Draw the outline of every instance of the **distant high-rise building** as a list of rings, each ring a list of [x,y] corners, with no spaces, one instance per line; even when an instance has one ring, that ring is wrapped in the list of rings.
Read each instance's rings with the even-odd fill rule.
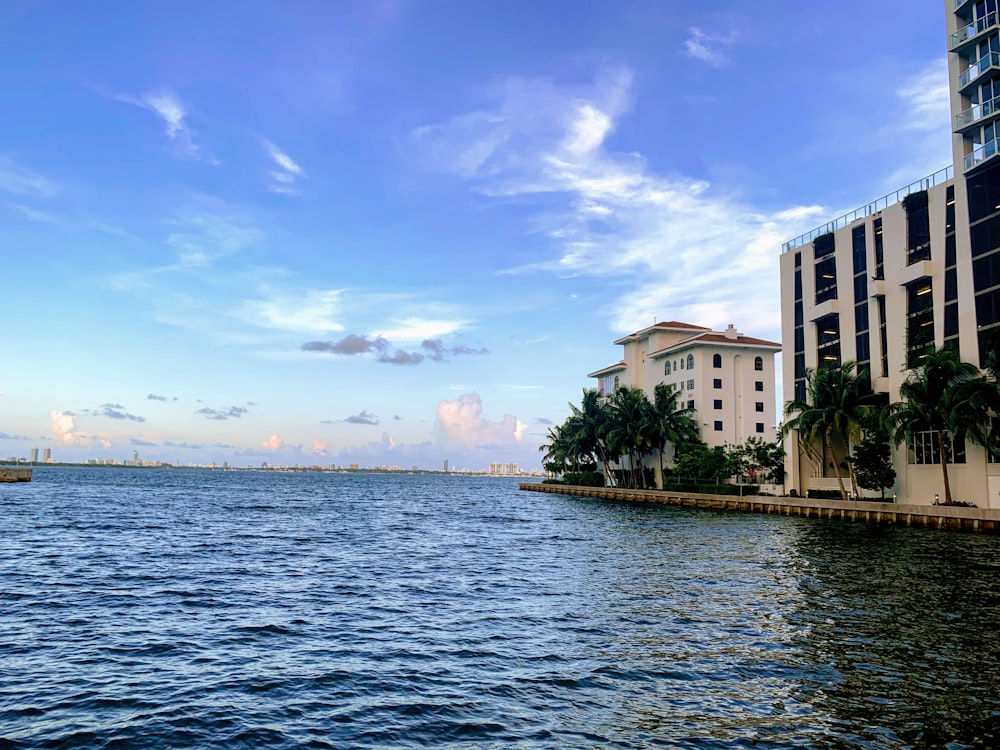
[[[132,454],[132,460],[134,461],[138,461],[139,459],[138,453],[135,449]]]
[[[51,459],[51,448],[45,448],[43,451],[43,462],[49,462]]]
[[[39,456],[38,448],[31,448],[30,455],[30,463],[38,463],[38,454]]]
[[[448,459],[444,459],[443,464],[443,471],[448,473],[449,469],[449,463]]]

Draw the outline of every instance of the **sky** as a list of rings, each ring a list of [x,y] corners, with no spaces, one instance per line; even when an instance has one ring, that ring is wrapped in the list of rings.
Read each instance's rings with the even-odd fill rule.
[[[594,382],[585,375],[621,358],[612,340],[658,321],[676,320],[780,341],[778,266],[781,243],[945,166],[950,161],[944,11],[940,0],[844,0],[836,5],[770,0],[712,2],[552,0],[548,2],[433,0],[55,3],[36,0],[0,0],[0,458],[50,447],[56,461],[130,457],[186,463],[385,465],[482,469],[495,460],[538,468],[545,435]]]

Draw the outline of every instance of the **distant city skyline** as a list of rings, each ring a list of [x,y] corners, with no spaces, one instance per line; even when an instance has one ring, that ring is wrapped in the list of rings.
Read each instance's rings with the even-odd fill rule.
[[[939,0],[825,5],[781,3],[575,2],[481,4],[454,2],[255,3],[251,6],[151,2],[0,5],[0,80],[6,97],[0,126],[0,296],[6,313],[0,369],[0,456],[26,456],[36,447],[64,461],[139,455],[164,462],[305,465],[487,466],[498,460],[537,469],[547,428],[562,422],[614,338],[661,320],[690,321],[722,331],[730,322],[765,339],[780,340],[778,261],[782,242],[951,161],[946,56]]]

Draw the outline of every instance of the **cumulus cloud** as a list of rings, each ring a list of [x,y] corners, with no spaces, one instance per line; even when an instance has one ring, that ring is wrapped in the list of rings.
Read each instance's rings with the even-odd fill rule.
[[[281,449],[284,444],[279,434],[275,433],[260,444],[262,448],[275,451]]]
[[[270,179],[269,188],[272,192],[287,194],[297,193],[297,183],[300,179],[305,177],[305,171],[288,155],[271,142],[265,140],[264,147],[266,152],[277,168],[269,171],[268,175]]]
[[[520,421],[514,415],[506,414],[500,422],[489,422],[484,418],[481,397],[474,392],[450,401],[446,400],[439,402],[437,409],[437,419],[447,444],[465,447],[475,447],[480,448],[509,446],[520,442],[527,428],[526,424]]]
[[[240,418],[248,413],[248,409],[241,406],[232,406],[227,408],[219,409],[204,407],[194,412],[195,414],[204,416],[208,419],[213,420],[223,420]]]
[[[313,441],[312,452],[315,456],[316,455],[326,456],[328,452],[327,443],[323,440],[317,439]]]
[[[348,417],[344,421],[352,424],[375,425],[379,424],[379,420],[376,414],[364,410],[359,413]]]
[[[71,412],[57,411],[52,411],[50,415],[52,427],[52,431],[54,439],[65,444],[71,444],[80,440],[82,436],[76,433],[75,415]]]
[[[827,213],[819,206],[795,206],[768,212],[758,210],[737,195],[717,190],[707,181],[652,173],[641,154],[610,152],[606,140],[627,112],[632,96],[632,73],[624,66],[606,66],[590,85],[560,85],[550,80],[507,79],[492,90],[490,107],[416,129],[412,135],[415,148],[429,168],[455,173],[480,195],[536,206],[532,223],[545,228],[555,256],[527,266],[508,269],[508,273],[548,272],[562,276],[583,275],[616,276],[627,279],[622,296],[607,301],[612,330],[631,330],[652,320],[668,306],[678,318],[716,327],[738,318],[748,330],[775,331],[780,319],[776,254],[782,242],[812,227]]]

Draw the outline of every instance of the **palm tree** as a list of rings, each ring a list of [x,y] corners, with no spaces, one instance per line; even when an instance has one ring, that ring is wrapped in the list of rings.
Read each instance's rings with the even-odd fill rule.
[[[580,407],[570,404],[571,415],[568,421],[571,425],[571,429],[576,450],[601,463],[609,484],[614,485],[608,464],[608,453],[604,440],[604,435],[609,417],[609,409],[601,400],[599,392],[595,389],[584,389]]]
[[[641,389],[632,387],[623,387],[614,392],[610,404],[609,417],[604,435],[609,454],[628,458],[629,468],[624,474],[630,487],[639,487],[644,484],[642,457],[650,452],[655,444],[651,427],[653,422],[651,418],[652,406]]]
[[[792,400],[785,404],[786,421],[782,427],[783,436],[792,430],[798,430],[800,443],[814,460],[818,457],[821,466],[826,455],[817,456],[815,443],[820,440],[829,448],[842,499],[847,501],[848,497],[841,472],[841,464],[848,456],[851,439],[859,435],[861,422],[878,403],[878,397],[861,387],[865,381],[856,371],[856,362],[849,361],[837,366],[829,366],[806,370],[807,384],[807,401]],[[848,464],[853,493],[858,494],[852,470]],[[838,443],[843,447],[843,455],[838,457],[836,447]]]
[[[996,386],[981,375],[977,367],[960,359],[959,355],[950,349],[942,348],[927,352],[919,368],[915,369],[900,387],[900,395],[904,400],[891,406],[890,416],[893,426],[893,440],[897,445],[912,438],[915,433],[929,431],[933,433],[932,445],[937,447],[937,455],[942,471],[945,505],[953,504],[948,471],[949,449],[952,440],[962,441],[967,437],[976,444],[989,445],[990,417],[988,409],[996,406]]]
[[[680,394],[669,385],[661,383],[655,386],[651,413],[653,442],[658,449],[661,487],[664,482],[664,455],[667,443],[673,444],[675,457],[676,459],[678,446],[687,444],[699,438],[698,422],[692,418],[694,410],[683,407],[680,401]]]

